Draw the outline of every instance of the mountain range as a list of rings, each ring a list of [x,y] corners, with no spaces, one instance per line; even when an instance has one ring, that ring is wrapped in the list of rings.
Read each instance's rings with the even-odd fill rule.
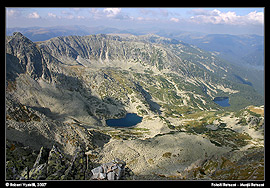
[[[55,37],[47,40],[34,42],[19,32],[15,32],[6,38],[6,138],[9,144],[8,151],[8,179],[29,178],[29,172],[37,170],[37,166],[32,163],[18,164],[13,159],[21,157],[13,151],[22,151],[20,145],[27,146],[37,153],[43,147],[67,156],[67,160],[63,157],[63,165],[58,168],[56,176],[49,174],[50,158],[51,154],[47,155],[45,164],[40,164],[43,179],[49,178],[58,179],[70,177],[67,164],[74,164],[76,152],[83,151],[91,154],[91,161],[94,169],[95,164],[106,163],[116,157],[124,161],[137,179],[175,178],[180,179],[211,179],[228,178],[226,173],[216,174],[225,166],[221,161],[230,159],[229,154],[233,150],[234,161],[229,161],[234,164],[228,167],[236,171],[242,168],[243,173],[235,174],[234,178],[240,178],[262,179],[263,154],[264,108],[264,99],[255,89],[254,79],[245,76],[250,70],[243,69],[221,58],[214,53],[205,51],[193,45],[174,39],[162,37],[154,34],[141,35],[123,34],[103,34],[80,36],[76,35]],[[136,127],[128,128],[114,128],[106,125],[107,119],[124,117],[128,113],[135,113],[143,117],[143,121]],[[216,97],[229,97],[230,107],[221,107],[213,101]],[[245,174],[248,169],[245,165],[253,154],[257,156],[252,164],[255,171],[249,176]],[[199,175],[191,175],[191,171],[197,171],[199,165],[202,170]],[[209,171],[209,164],[219,163]],[[77,178],[72,175],[74,179],[82,178],[87,179],[86,175]],[[88,165],[82,169],[88,172]],[[195,147],[189,150],[191,144]],[[243,159],[243,155],[250,156]],[[22,175],[28,172],[28,176]]]
[[[18,31],[20,32],[34,42],[47,40],[51,38],[59,36],[80,35],[86,35],[103,33],[106,34],[116,33],[121,34],[130,34],[138,36],[141,35],[146,35],[150,33],[165,37],[182,41],[189,44],[194,45],[204,50],[212,53],[236,66],[241,67],[242,71],[245,70],[241,77],[250,81],[255,89],[262,95],[264,95],[264,37],[257,35],[240,35],[218,34],[209,34],[196,32],[173,30],[149,29],[145,30],[141,29],[140,30],[132,29],[121,29],[101,26],[97,27],[91,27],[76,25],[69,26],[41,27],[17,28],[7,28],[6,34],[11,36],[13,32]]]
[[[127,33],[135,35],[144,35],[150,33],[165,37],[183,41],[187,43],[195,45],[204,50],[209,51],[215,53],[226,60],[230,61],[239,65],[246,66],[251,66],[251,68],[256,68],[261,69],[264,64],[264,37],[257,35],[249,35],[245,34],[241,35],[217,34],[209,34],[197,32],[165,30],[157,29],[140,30],[132,29],[121,29],[101,26],[97,27],[91,27],[76,25],[72,25],[70,26],[40,27],[18,28],[7,28],[7,35],[11,35],[13,32],[18,31],[22,33],[27,37],[33,41],[42,41],[47,40],[51,38],[59,36],[80,35],[86,35],[104,33],[104,34],[117,33]]]
[[[217,54],[221,57],[231,62],[235,62],[237,64],[253,68],[263,69],[264,63],[264,40],[263,36],[253,35],[240,35],[218,34],[196,35],[192,34],[173,35],[169,36],[178,39],[197,46],[207,51],[210,51]]]

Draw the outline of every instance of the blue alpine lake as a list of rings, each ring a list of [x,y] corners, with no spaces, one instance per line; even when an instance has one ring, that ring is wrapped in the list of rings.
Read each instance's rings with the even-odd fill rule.
[[[131,127],[136,125],[141,122],[143,118],[134,113],[128,113],[124,118],[116,119],[110,119],[106,120],[106,124],[111,127]]]
[[[223,107],[229,107],[230,106],[229,101],[229,97],[215,97],[213,101],[217,104]]]

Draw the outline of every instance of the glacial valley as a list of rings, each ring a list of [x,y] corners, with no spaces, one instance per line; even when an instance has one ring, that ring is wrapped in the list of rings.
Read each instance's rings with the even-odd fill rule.
[[[189,44],[151,34],[138,36],[127,34],[100,34],[96,35],[55,37],[45,41],[33,42],[19,32],[15,32],[12,36],[6,36],[6,173],[6,179],[55,179],[91,180],[91,170],[102,164],[118,159],[125,161],[125,171],[122,180],[163,180],[167,179],[188,180],[229,180],[233,179],[250,180],[264,179],[264,99],[252,86],[239,81],[241,69],[218,57]],[[123,118],[130,113],[134,113],[143,118],[135,127],[111,127],[106,124],[106,120]],[[223,107],[212,101],[217,97],[228,97],[230,106]]]

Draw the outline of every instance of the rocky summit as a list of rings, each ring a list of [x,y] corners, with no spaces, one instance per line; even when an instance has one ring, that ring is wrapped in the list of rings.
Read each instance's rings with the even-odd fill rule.
[[[246,72],[213,54],[178,40],[161,37],[153,34],[137,36],[126,34],[118,34],[56,37],[45,41],[33,42],[19,32],[15,32],[12,36],[6,36],[6,180],[144,180],[198,180],[259,180],[264,179],[264,101],[245,77]],[[111,127],[106,124],[106,120],[124,118],[130,112],[142,117],[142,121],[131,127]],[[230,106],[222,107],[214,102],[215,98],[228,98]]]

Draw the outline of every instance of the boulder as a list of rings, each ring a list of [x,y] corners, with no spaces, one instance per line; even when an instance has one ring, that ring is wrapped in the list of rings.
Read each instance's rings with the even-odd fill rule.
[[[91,179],[96,180],[118,180],[122,178],[125,170],[125,165],[127,164],[123,161],[117,158],[112,161],[108,163],[102,164],[102,165],[95,168],[90,171],[93,173]]]

